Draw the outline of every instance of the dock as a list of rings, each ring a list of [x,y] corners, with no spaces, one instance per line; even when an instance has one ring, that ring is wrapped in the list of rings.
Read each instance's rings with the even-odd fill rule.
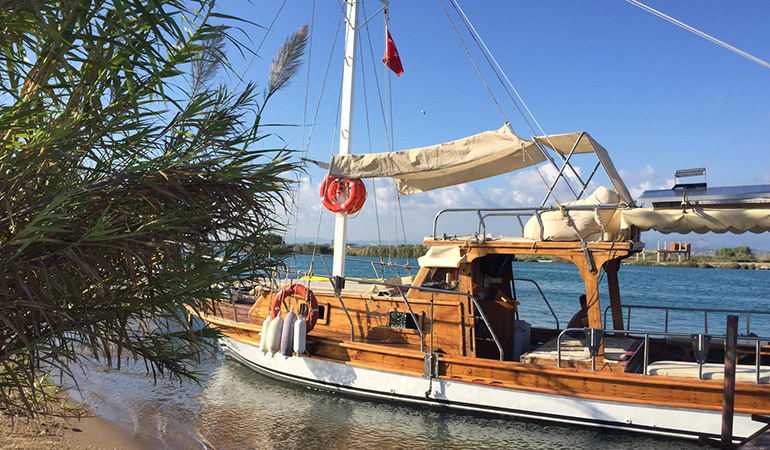
[[[690,261],[692,256],[691,249],[692,247],[690,242],[671,242],[665,241],[662,249],[659,241],[658,240],[656,250],[644,250],[641,252],[636,254],[636,260],[646,261],[648,255],[655,258],[656,262],[664,262],[673,261],[675,256],[678,262],[686,261]]]

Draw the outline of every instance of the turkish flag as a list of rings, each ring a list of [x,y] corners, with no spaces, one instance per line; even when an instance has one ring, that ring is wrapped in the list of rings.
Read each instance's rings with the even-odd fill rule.
[[[390,34],[386,25],[385,29],[386,33],[386,47],[385,52],[383,57],[383,61],[387,67],[391,69],[398,77],[403,73],[403,69],[399,55],[394,42]]]

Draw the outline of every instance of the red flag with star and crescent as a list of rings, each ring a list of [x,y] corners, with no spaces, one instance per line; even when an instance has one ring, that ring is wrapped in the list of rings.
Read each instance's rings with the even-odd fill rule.
[[[386,47],[385,52],[383,57],[383,61],[387,67],[391,69],[398,77],[404,72],[399,55],[392,37],[389,32],[387,25],[385,26],[386,36]]]

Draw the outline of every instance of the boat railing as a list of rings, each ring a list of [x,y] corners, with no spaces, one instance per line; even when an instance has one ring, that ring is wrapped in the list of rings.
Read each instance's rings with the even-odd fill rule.
[[[427,292],[433,294],[446,294],[465,297],[469,299],[474,305],[491,336],[498,350],[500,362],[504,360],[504,351],[499,339],[492,327],[487,316],[484,312],[475,296],[469,293],[451,290],[421,286],[407,285],[383,281],[362,279],[360,278],[346,277],[345,280],[361,284],[366,284],[396,288],[409,309],[413,320],[418,327],[418,331],[421,337],[421,351],[424,351],[424,335],[407,299],[406,292],[412,289],[422,292]],[[433,333],[433,318],[431,315],[431,336]],[[333,277],[330,277],[330,282],[334,283]],[[431,304],[433,301],[433,297],[431,297]]]
[[[709,314],[738,314],[745,315],[746,319],[746,335],[751,334],[751,315],[759,315],[770,316],[770,311],[741,309],[726,309],[704,308],[646,305],[622,304],[619,306],[626,309],[626,328],[631,328],[631,310],[651,310],[664,312],[664,332],[668,332],[671,312],[676,311],[703,314],[703,321],[704,325],[703,332],[708,334],[708,326]],[[604,311],[604,323],[606,323],[608,312],[611,306],[607,306]]]
[[[535,286],[555,321],[556,329],[559,329],[560,327],[558,318],[540,286],[535,280],[527,278],[522,278],[514,277],[513,280],[516,281],[522,281],[531,283]]]
[[[630,205],[623,203],[619,204],[593,205],[564,205],[560,208],[556,206],[531,207],[519,208],[449,208],[439,211],[434,218],[432,234],[433,241],[437,239],[438,231],[438,222],[440,217],[445,214],[452,213],[475,213],[478,219],[477,232],[482,242],[486,240],[487,230],[486,219],[490,217],[515,217],[519,224],[523,235],[525,225],[521,217],[536,217],[538,222],[542,241],[544,230],[541,213],[559,211],[568,216],[570,211],[590,211],[597,212],[600,210],[614,210],[626,208]],[[602,234],[604,234],[603,224],[600,223],[602,230]]]
[[[484,312],[475,296],[469,293],[444,289],[395,283],[385,281],[351,277],[346,277],[341,279],[343,280],[364,285],[382,286],[397,289],[402,300],[403,300],[416,327],[420,338],[420,347],[422,352],[425,352],[425,335],[421,325],[414,312],[407,296],[408,291],[413,289],[422,292],[427,292],[433,294],[446,294],[468,298],[474,305],[491,336],[498,350],[500,362],[504,360],[504,351],[501,343],[497,335],[494,331],[487,316]],[[335,296],[340,303],[348,319],[350,327],[350,337],[351,341],[355,341],[355,326],[344,302],[340,294],[340,289],[337,289],[338,277],[330,276],[314,276],[328,279],[335,292]],[[309,276],[310,272],[294,271],[287,268],[284,273],[305,276]],[[432,343],[433,341],[433,324],[432,307],[431,309],[431,347],[430,352],[433,353]],[[433,302],[433,295],[431,298],[431,305]]]
[[[659,337],[666,339],[670,339],[675,338],[692,340],[697,339],[702,342],[704,336],[708,336],[709,339],[726,339],[726,335],[707,335],[704,333],[675,333],[658,331],[642,330],[613,330],[585,328],[569,328],[561,331],[557,338],[557,367],[562,368],[562,341],[565,335],[569,333],[573,335],[577,332],[583,332],[587,337],[590,332],[597,332],[601,335],[614,334],[621,334],[627,337],[636,337],[644,339],[643,348],[643,375],[649,376],[649,350],[650,336]],[[740,336],[741,341],[754,341],[755,369],[755,384],[761,384],[761,342],[766,341],[770,341],[770,337],[750,336]],[[698,362],[699,371],[698,378],[702,379],[702,372],[705,361],[699,360]],[[597,355],[591,352],[592,370],[595,371]]]

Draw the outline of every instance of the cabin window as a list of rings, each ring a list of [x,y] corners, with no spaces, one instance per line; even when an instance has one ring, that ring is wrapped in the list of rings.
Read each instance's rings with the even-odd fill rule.
[[[417,325],[409,313],[393,311],[389,313],[389,327],[393,328],[406,329],[412,329],[417,330]]]
[[[458,286],[458,269],[454,268],[432,268],[421,285],[424,287],[428,287],[449,290],[457,290]]]
[[[318,305],[319,314],[318,315],[318,320],[326,322],[326,306],[324,305]]]

